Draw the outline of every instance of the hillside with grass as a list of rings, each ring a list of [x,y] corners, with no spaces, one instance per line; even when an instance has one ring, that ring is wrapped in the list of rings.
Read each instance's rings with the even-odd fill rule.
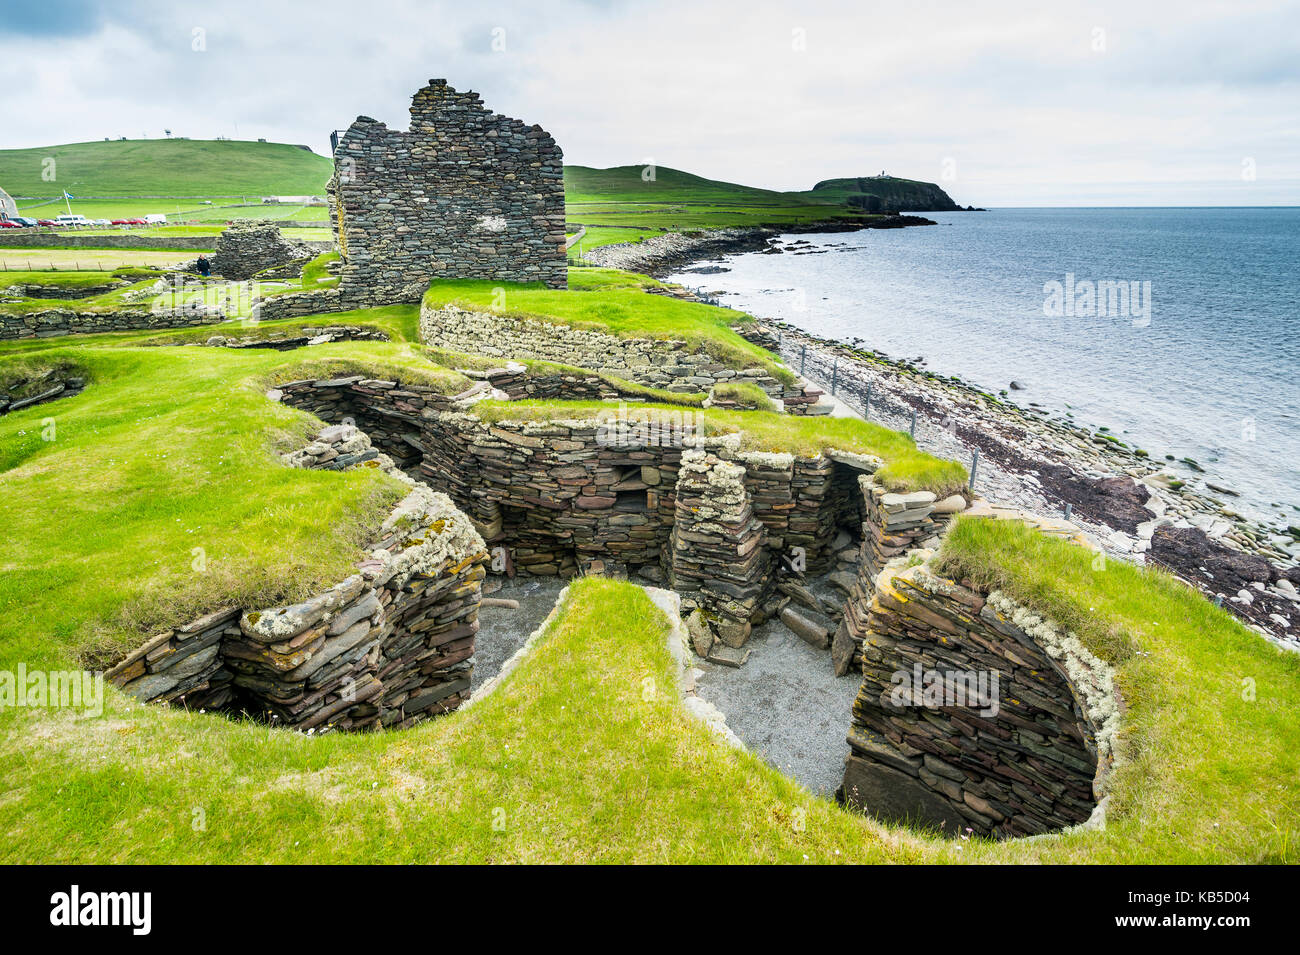
[[[0,186],[13,196],[60,196],[64,190],[76,197],[172,196],[177,197],[259,197],[263,195],[321,195],[332,172],[332,161],[301,146],[280,143],[216,140],[162,139],[89,142],[23,149],[0,150]],[[54,179],[47,178],[52,167]]]
[[[814,199],[819,197],[828,201],[841,202],[857,210],[870,212],[889,211],[901,212],[954,211],[962,208],[951,199],[945,191],[936,184],[886,176],[830,179],[818,182],[809,193],[802,194]]]

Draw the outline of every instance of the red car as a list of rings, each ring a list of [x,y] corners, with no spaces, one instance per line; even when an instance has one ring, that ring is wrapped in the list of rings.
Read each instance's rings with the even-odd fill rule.
[[[111,225],[117,226],[133,224],[133,220],[123,219],[115,219],[111,220]]]
[[[0,220],[0,228],[22,228],[22,226],[18,223],[7,220]]]
[[[143,226],[148,224],[143,218],[132,218],[127,220],[127,224]]]
[[[58,224],[53,220],[45,219],[41,219],[37,221],[39,226],[45,226],[52,227]]]

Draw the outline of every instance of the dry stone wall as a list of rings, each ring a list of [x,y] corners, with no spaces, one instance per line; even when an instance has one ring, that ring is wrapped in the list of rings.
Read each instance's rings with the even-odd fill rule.
[[[229,608],[153,637],[108,673],[109,680],[143,701],[172,703],[193,708],[241,710],[300,730],[361,730],[384,726],[402,727],[455,708],[468,697],[486,551],[481,537],[450,499],[404,477],[388,457],[375,450],[364,432],[340,424],[324,429],[309,446],[285,456],[291,466],[324,469],[376,466],[405,481],[411,489],[384,522],[374,543],[351,577],[300,604],[260,609]]]
[[[213,273],[231,281],[245,281],[264,270],[296,261],[305,261],[313,257],[313,251],[286,239],[277,225],[256,220],[240,219],[235,221],[218,236],[212,264]]]
[[[195,304],[180,307],[154,310],[127,309],[99,312],[52,309],[22,314],[0,313],[0,339],[24,339],[58,337],[76,334],[94,334],[120,331],[179,328],[219,323],[227,319],[223,309]]]
[[[881,571],[869,590],[855,592],[844,618],[865,621],[861,652],[863,683],[854,704],[841,798],[883,819],[1004,837],[1034,834],[1087,821],[1104,791],[1119,710],[1111,669],[1085,649],[1074,635],[996,592],[981,592],[968,583],[942,579],[925,563],[898,562]]]
[[[785,403],[788,411],[803,412],[811,405],[803,383],[787,387],[761,367],[737,369],[703,351],[692,352],[684,340],[624,339],[607,333],[529,318],[518,318],[485,311],[471,311],[452,305],[439,307],[426,304],[421,309],[421,336],[427,344],[451,350],[510,359],[535,359],[571,365],[648,386],[685,394],[706,392],[719,383],[752,382],[769,395]]]
[[[489,111],[474,92],[460,92],[436,78],[412,97],[410,131],[391,130],[370,117],[360,116],[340,139],[335,154],[335,174],[327,186],[331,220],[342,259],[340,290],[342,309],[419,299],[433,278],[468,278],[515,282],[541,282],[560,289],[567,284],[562,151],[543,129]]]

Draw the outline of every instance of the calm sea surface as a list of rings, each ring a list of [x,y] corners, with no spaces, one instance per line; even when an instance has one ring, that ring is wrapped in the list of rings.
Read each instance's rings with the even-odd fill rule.
[[[805,239],[825,254],[742,254],[726,258],[724,274],[681,273],[674,280],[720,293],[725,304],[765,317],[784,319],[823,337],[861,340],[895,358],[924,357],[931,371],[959,376],[996,393],[1015,380],[1027,386],[1011,398],[1060,413],[1070,410],[1078,424],[1109,427],[1112,434],[1160,459],[1166,454],[1196,459],[1208,472],[1201,478],[1240,490],[1239,510],[1300,524],[1292,504],[1300,504],[1300,208],[1018,209],[973,213],[929,213],[939,226],[832,234],[783,236],[782,245]],[[1127,314],[1117,314],[1120,299],[1088,302],[1085,282],[1139,283]],[[1067,301],[1072,275],[1075,308]]]

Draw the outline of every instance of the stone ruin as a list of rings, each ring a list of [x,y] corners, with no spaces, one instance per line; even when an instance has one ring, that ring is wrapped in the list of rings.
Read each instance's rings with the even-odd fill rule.
[[[451,278],[543,283],[556,289],[567,286],[562,150],[545,130],[487,110],[477,93],[458,91],[436,78],[412,97],[410,131],[393,130],[369,117],[359,116],[337,143],[334,174],[327,187],[331,220],[342,261],[339,290],[340,309],[418,300],[432,279]]]
[[[287,241],[277,225],[246,219],[236,220],[218,237],[212,263],[212,272],[230,281],[245,281],[266,269],[313,257],[315,253],[311,249]]]

